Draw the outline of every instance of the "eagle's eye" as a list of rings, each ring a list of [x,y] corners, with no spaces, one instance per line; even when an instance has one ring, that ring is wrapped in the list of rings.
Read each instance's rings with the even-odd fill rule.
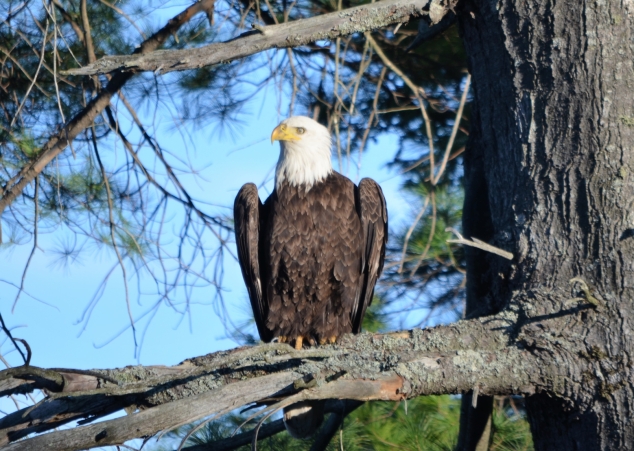
[[[301,127],[297,127],[296,131],[297,131],[298,135],[299,133],[300,135],[305,133],[305,128]]]

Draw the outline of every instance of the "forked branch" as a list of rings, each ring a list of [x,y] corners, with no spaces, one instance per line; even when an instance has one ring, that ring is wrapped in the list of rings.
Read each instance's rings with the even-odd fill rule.
[[[45,387],[52,392],[49,398],[35,406],[4,417],[0,422],[0,445],[34,433],[52,429],[70,421],[85,418],[94,419],[122,409],[135,413],[116,419],[28,438],[6,446],[7,450],[47,449],[52,450],[71,450],[118,444],[137,437],[147,436],[210,416],[216,417],[248,404],[268,405],[271,409],[308,399],[401,400],[427,394],[460,393],[478,388],[480,394],[527,394],[549,387],[549,377],[539,356],[508,342],[517,319],[506,313],[496,317],[464,321],[448,326],[386,334],[364,334],[344,337],[339,344],[296,351],[287,345],[275,343],[217,353],[189,360],[175,367],[130,367],[114,370],[77,371],[71,370],[27,370],[0,373],[0,386],[3,395]]]

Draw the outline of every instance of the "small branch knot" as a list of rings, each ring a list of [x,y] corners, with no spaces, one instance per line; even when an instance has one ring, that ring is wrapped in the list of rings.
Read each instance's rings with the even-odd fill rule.
[[[262,35],[266,35],[265,36],[270,34],[266,27],[260,25],[255,23],[253,23],[252,26],[252,28],[256,30],[262,34]]]
[[[576,277],[569,280],[570,283],[574,285],[575,284],[579,284],[579,287],[584,294],[586,301],[591,304],[596,308],[602,307],[603,303],[596,298],[593,294],[591,289],[588,285],[581,277]]]

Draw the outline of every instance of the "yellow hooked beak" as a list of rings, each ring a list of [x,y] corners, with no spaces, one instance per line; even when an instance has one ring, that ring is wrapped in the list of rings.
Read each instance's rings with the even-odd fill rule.
[[[297,141],[302,138],[295,132],[295,128],[289,127],[285,124],[279,124],[273,131],[271,137],[271,143],[277,140],[280,141]]]

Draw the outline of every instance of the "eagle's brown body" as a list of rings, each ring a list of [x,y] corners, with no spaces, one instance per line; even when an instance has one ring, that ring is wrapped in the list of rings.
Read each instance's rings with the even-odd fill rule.
[[[237,195],[234,206],[235,231],[239,262],[248,291],[258,331],[262,340],[268,342],[278,337],[279,341],[293,343],[298,350],[304,343],[321,344],[334,341],[343,334],[360,331],[364,314],[372,299],[375,284],[382,270],[387,238],[387,210],[381,188],[372,179],[362,179],[357,188],[351,180],[331,170],[331,136],[325,127],[306,117],[297,116],[286,119],[273,131],[272,140],[279,140],[281,152],[276,171],[276,188],[263,205],[259,198],[256,186],[251,183],[244,185]],[[295,437],[304,438],[313,434],[323,419],[323,402],[308,401],[284,407],[284,418],[287,430]]]
[[[375,283],[382,268],[387,234],[385,203],[379,186],[372,180],[364,179],[357,188],[350,180],[333,171],[326,179],[307,190],[302,186],[283,184],[271,194],[264,204],[260,203],[255,185],[247,184],[239,191],[235,204],[236,235],[240,262],[251,300],[259,333],[263,341],[269,341],[276,337],[285,337],[291,340],[301,336],[306,341],[320,342],[347,333],[360,331],[363,315],[372,298]]]

